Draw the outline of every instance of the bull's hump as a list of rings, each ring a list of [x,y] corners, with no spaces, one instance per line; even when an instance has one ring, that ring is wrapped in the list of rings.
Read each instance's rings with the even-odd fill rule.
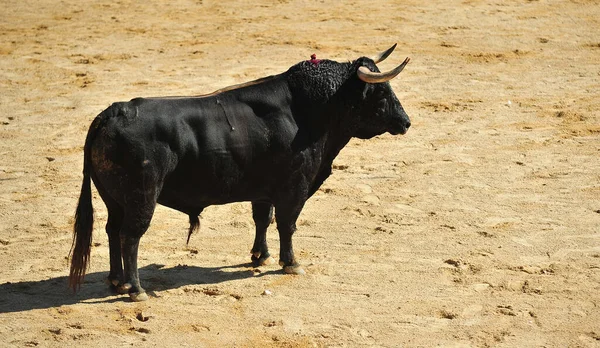
[[[324,103],[332,97],[340,87],[351,75],[350,63],[341,63],[329,60],[319,60],[319,64],[315,64],[310,61],[304,61],[295,65],[288,70],[287,76],[290,86],[294,92],[313,102]]]

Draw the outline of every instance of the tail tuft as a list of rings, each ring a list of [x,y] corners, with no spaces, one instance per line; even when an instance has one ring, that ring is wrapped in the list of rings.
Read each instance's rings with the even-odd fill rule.
[[[189,220],[190,226],[188,231],[188,235],[186,244],[189,244],[190,238],[192,234],[194,231],[199,229],[200,227],[200,223],[199,219],[197,215],[189,215]]]

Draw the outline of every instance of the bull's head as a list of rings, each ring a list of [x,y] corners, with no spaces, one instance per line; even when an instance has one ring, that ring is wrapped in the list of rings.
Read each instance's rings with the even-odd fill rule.
[[[382,61],[390,55],[397,45],[394,45],[389,49],[372,58],[363,57],[354,62],[354,66],[357,67],[356,75],[364,84],[361,103],[362,107],[361,116],[357,130],[354,136],[365,139],[388,132],[394,135],[406,133],[411,124],[408,116],[391,88],[389,81],[400,73],[409,61],[407,57],[403,63],[391,70],[383,73],[377,68],[376,64]]]

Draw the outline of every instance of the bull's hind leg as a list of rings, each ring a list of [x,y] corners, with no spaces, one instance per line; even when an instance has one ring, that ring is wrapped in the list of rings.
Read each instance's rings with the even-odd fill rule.
[[[110,271],[106,281],[108,285],[117,290],[123,281],[123,269],[121,251],[120,232],[123,222],[123,216],[124,214],[123,209],[117,206],[110,206],[108,209],[108,218],[106,226],[106,232],[108,236],[110,259]]]
[[[274,261],[269,253],[266,238],[266,233],[269,225],[273,218],[273,207],[271,203],[265,202],[252,202],[253,218],[256,228],[255,240],[251,252],[251,259],[254,266],[268,265],[273,263]]]
[[[110,267],[109,275],[106,279],[106,283],[117,292],[123,281],[123,269],[120,238],[120,231],[123,225],[124,211],[117,201],[110,196],[101,182],[96,179],[95,181],[95,185],[99,193],[107,208],[108,214],[107,222],[105,228],[109,243]]]
[[[148,299],[148,297],[145,291],[141,286],[139,278],[139,274],[137,264],[137,260],[140,237],[127,235],[121,235],[121,243],[124,265],[124,273],[125,283],[120,287],[120,292],[125,293],[129,293],[130,298],[134,301],[144,301]]]
[[[140,199],[132,199],[126,209],[123,224],[120,233],[121,254],[122,256],[124,272],[123,283],[119,288],[119,292],[128,294],[133,301],[144,301],[149,298],[140,283],[137,263],[138,251],[140,239],[149,227],[154,211],[156,204],[156,196],[151,193]]]

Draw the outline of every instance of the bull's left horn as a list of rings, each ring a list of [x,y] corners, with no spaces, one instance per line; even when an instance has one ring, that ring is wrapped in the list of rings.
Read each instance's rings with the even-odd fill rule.
[[[383,61],[384,60],[393,52],[397,45],[397,43],[391,47],[385,51],[384,51],[373,57],[370,57],[376,64]]]
[[[360,79],[365,82],[370,83],[382,83],[387,82],[395,77],[403,70],[406,65],[411,59],[407,57],[402,64],[395,68],[387,72],[379,73],[370,71],[367,67],[363,66],[359,67],[357,74]]]

